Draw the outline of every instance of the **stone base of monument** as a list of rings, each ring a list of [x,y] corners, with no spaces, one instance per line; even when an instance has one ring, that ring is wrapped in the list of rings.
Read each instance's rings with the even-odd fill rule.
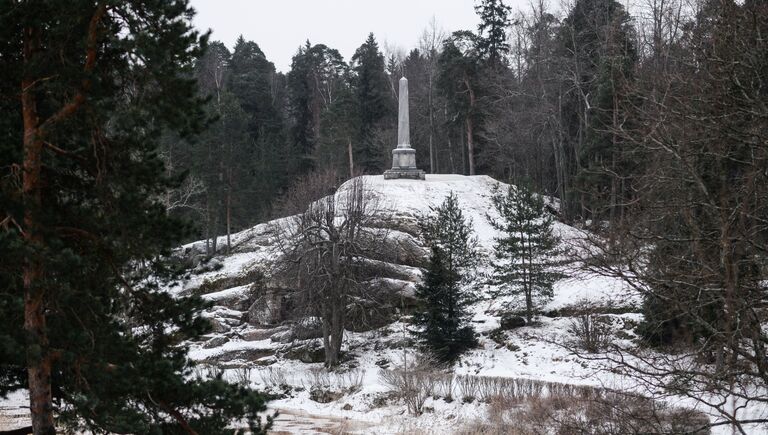
[[[425,180],[425,172],[422,170],[414,168],[413,169],[407,168],[398,168],[385,171],[383,175],[385,179],[406,179]]]
[[[415,150],[406,145],[400,145],[392,151],[393,157],[393,164],[392,169],[384,172],[384,179],[396,179],[400,178],[425,180],[425,172],[417,168],[415,162]]]

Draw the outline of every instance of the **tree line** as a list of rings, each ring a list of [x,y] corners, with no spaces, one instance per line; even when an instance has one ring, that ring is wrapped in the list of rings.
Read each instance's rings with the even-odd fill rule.
[[[200,95],[209,98],[206,109],[212,120],[207,133],[191,141],[164,137],[164,154],[170,174],[190,173],[183,187],[166,198],[168,209],[201,222],[197,236],[209,239],[211,252],[217,251],[216,238],[273,216],[273,203],[298,177],[319,168],[334,170],[345,177],[363,173],[381,173],[389,164],[396,133],[397,81],[403,74],[410,79],[411,133],[419,164],[430,173],[485,174],[504,180],[528,180],[537,191],[560,198],[562,218],[575,222],[621,221],[636,198],[634,182],[643,165],[626,133],[640,123],[637,113],[646,97],[661,92],[657,74],[673,74],[671,69],[690,48],[689,40],[697,23],[707,19],[704,5],[720,1],[649,0],[638,6],[633,16],[616,0],[580,0],[567,3],[561,11],[553,11],[544,0],[533,3],[529,10],[514,12],[500,0],[481,0],[475,5],[480,22],[476,31],[462,30],[446,35],[434,21],[427,26],[413,50],[381,49],[372,33],[347,62],[335,48],[309,42],[298,48],[287,73],[278,72],[256,43],[239,38],[232,51],[216,40],[196,63],[195,74]]]

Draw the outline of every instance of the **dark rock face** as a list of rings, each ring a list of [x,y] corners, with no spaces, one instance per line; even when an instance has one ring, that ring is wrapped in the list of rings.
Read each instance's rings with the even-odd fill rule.
[[[204,361],[210,363],[228,362],[238,360],[251,361],[255,361],[265,357],[271,356],[275,353],[273,349],[246,349],[242,350],[236,350],[215,355],[205,359]]]
[[[216,336],[204,344],[203,347],[204,348],[208,349],[218,347],[228,342],[229,338],[225,336]]]
[[[332,402],[337,400],[344,396],[342,393],[334,392],[326,389],[320,388],[313,388],[310,392],[309,398],[314,401],[323,404]]]
[[[500,328],[503,330],[508,330],[515,329],[521,327],[526,326],[527,322],[526,322],[525,318],[519,316],[507,315],[503,315],[500,320]]]
[[[257,297],[248,309],[247,319],[249,324],[256,326],[275,325],[285,320],[286,314],[286,306],[283,291],[270,289],[265,291],[262,295]]]
[[[207,320],[210,322],[213,332],[218,333],[223,333],[231,331],[231,327],[226,321],[226,319],[222,319],[214,317],[212,317]]]
[[[324,349],[321,347],[299,346],[288,349],[283,356],[288,359],[298,360],[305,363],[316,363],[325,361],[325,356]]]
[[[389,324],[394,320],[396,309],[391,306],[380,306],[372,301],[363,301],[350,306],[347,311],[347,329],[354,332],[363,332],[379,328]]]

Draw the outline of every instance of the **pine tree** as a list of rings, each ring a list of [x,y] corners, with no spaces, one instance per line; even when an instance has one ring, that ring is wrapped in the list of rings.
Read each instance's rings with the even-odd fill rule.
[[[0,179],[0,250],[3,254],[0,277],[0,393],[28,389],[33,433],[49,435],[57,430],[122,433],[235,433],[229,426],[235,419],[249,421],[255,433],[263,432],[254,421],[265,408],[264,396],[218,379],[200,380],[191,377],[193,365],[183,344],[211,329],[207,321],[198,315],[204,304],[197,298],[174,298],[160,287],[172,273],[163,260],[186,232],[185,224],[168,216],[161,198],[175,180],[168,179],[157,149],[164,130],[186,136],[202,126],[203,108],[191,73],[194,60],[200,56],[206,39],[192,29],[187,0],[114,2],[73,0],[66,2],[24,2],[2,7],[0,18],[0,104],[5,115],[0,123],[0,168],[15,168]]]
[[[553,284],[563,276],[557,269],[559,250],[559,238],[553,233],[553,217],[545,210],[543,198],[522,183],[517,187],[509,185],[506,194],[497,191],[493,197],[493,203],[502,220],[488,218],[492,226],[503,234],[495,239],[494,250],[494,260],[491,264],[493,270],[490,284],[499,286],[496,294],[504,296],[511,296],[523,295],[525,300],[525,311],[528,322],[532,321],[536,300],[551,298],[553,294]]]
[[[421,342],[439,361],[449,363],[453,362],[465,351],[475,346],[477,342],[474,329],[469,325],[465,325],[469,318],[467,307],[471,301],[459,285],[460,278],[457,274],[450,271],[449,262],[441,248],[433,247],[424,282],[417,287],[416,295],[424,301],[424,308],[415,315],[415,323],[423,328],[418,333]]]
[[[357,157],[358,166],[363,173],[379,173],[383,170],[386,159],[382,148],[376,140],[376,133],[383,123],[391,121],[394,125],[395,102],[391,95],[389,83],[386,75],[384,58],[374,37],[371,32],[364,44],[357,49],[353,57],[357,98],[359,118],[359,129]]]
[[[634,42],[635,30],[629,15],[621,4],[614,0],[578,0],[563,22],[558,35],[560,57],[573,64],[567,67],[575,72],[571,86],[573,90],[565,94],[562,102],[563,126],[569,149],[576,164],[573,169],[574,187],[580,197],[581,216],[595,220],[605,219],[605,211],[615,212],[622,200],[624,168],[629,162],[620,160],[622,145],[618,131],[629,127],[621,102],[626,99],[637,59],[637,54]],[[565,204],[567,208],[576,204]]]
[[[288,75],[289,100],[294,148],[299,158],[296,164],[298,173],[302,174],[314,168],[343,167],[340,163],[349,161],[348,149],[353,143],[357,143],[358,131],[357,121],[358,113],[357,100],[352,90],[349,68],[338,51],[323,44],[312,45],[307,42],[293,58],[291,70]]]
[[[505,56],[509,53],[510,49],[507,40],[507,31],[510,24],[509,16],[510,7],[504,4],[503,0],[481,0],[480,4],[476,5],[475,9],[480,19],[480,23],[478,26],[478,32],[479,36],[477,46],[478,51],[481,57],[487,60],[488,64],[493,67],[501,65],[506,62]]]
[[[448,118],[452,120],[457,128],[464,133],[467,154],[465,174],[476,175],[477,150],[476,141],[482,127],[482,112],[479,102],[481,94],[480,72],[481,62],[477,52],[477,36],[467,31],[454,32],[443,44],[443,50],[438,59],[438,70],[437,87],[446,96],[449,113]],[[458,141],[463,141],[459,136]]]
[[[417,293],[425,302],[424,310],[416,315],[416,323],[423,327],[420,336],[424,345],[431,350],[438,359],[444,362],[453,362],[463,352],[476,344],[474,329],[466,323],[469,317],[466,307],[473,301],[464,287],[474,275],[479,259],[477,249],[477,240],[472,234],[471,223],[465,219],[459,206],[457,197],[452,191],[440,206],[432,209],[433,216],[425,220],[422,229],[425,238],[431,249],[430,263],[424,283],[418,287]]]

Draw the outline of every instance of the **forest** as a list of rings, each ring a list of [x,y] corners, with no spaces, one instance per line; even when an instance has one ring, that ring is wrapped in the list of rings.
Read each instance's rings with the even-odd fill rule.
[[[627,11],[619,1],[581,0],[556,10],[545,1],[534,2],[528,10],[513,11],[501,1],[478,2],[479,28],[446,34],[437,22],[427,23],[416,48],[382,48],[372,33],[347,61],[332,47],[308,41],[295,52],[289,72],[278,72],[256,43],[239,38],[232,50],[214,40],[193,68],[200,94],[208,98],[209,130],[190,142],[166,135],[163,139],[163,158],[170,174],[189,173],[182,188],[167,194],[166,208],[199,220],[199,235],[213,239],[273,216],[277,200],[296,178],[318,168],[332,168],[346,178],[358,174],[377,174],[386,169],[396,134],[397,80],[406,75],[411,89],[412,135],[418,159],[429,173],[486,174],[501,180],[529,180],[538,191],[560,198],[562,218],[570,222],[606,223],[614,230],[631,224],[626,217],[661,205],[646,203],[668,197],[678,188],[658,181],[665,172],[690,171],[680,182],[695,182],[709,171],[744,175],[761,167],[761,154],[748,152],[758,144],[762,83],[764,60],[762,2],[648,0]],[[734,160],[718,148],[726,140],[736,140],[741,151],[730,151],[750,158]],[[718,156],[713,166],[696,164],[706,155]],[[698,185],[704,195],[718,186]],[[697,143],[693,149],[680,142]]]

